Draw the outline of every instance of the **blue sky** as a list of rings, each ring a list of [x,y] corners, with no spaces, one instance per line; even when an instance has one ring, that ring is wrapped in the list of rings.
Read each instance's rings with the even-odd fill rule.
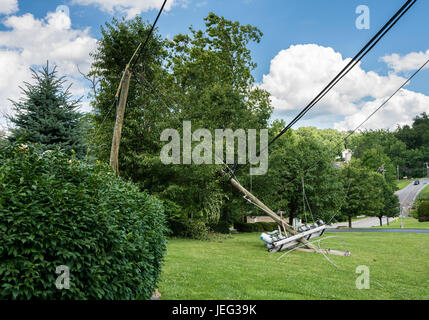
[[[162,35],[170,37],[178,33],[186,33],[190,25],[199,28],[203,28],[203,18],[210,12],[260,28],[264,34],[262,42],[251,46],[253,57],[258,66],[254,73],[257,82],[274,95],[273,101],[276,107],[275,118],[290,119],[333,74],[335,70],[339,71],[345,62],[334,54],[340,54],[343,59],[352,57],[401,6],[405,0],[228,0],[169,0],[172,5],[159,20],[158,27]],[[308,115],[302,125],[348,129],[397,88],[403,79],[412,72],[420,51],[420,61],[429,58],[428,22],[429,1],[419,0],[416,4],[363,61],[358,75],[338,90],[337,95],[327,99],[314,114]],[[0,48],[15,64],[24,81],[29,79],[25,72],[26,64],[37,65],[42,56],[32,59],[21,53],[38,50],[36,41],[31,48],[26,48],[25,40],[31,36],[17,31],[20,24],[29,23],[22,19],[14,23],[5,20],[31,14],[34,21],[42,21],[45,25],[40,27],[40,34],[48,30],[44,26],[49,25],[47,12],[54,13],[59,5],[66,5],[70,10],[70,24],[61,25],[59,31],[65,34],[64,46],[69,45],[82,55],[72,54],[69,62],[64,54],[48,57],[56,63],[70,65],[62,71],[78,84],[76,94],[88,91],[87,85],[72,68],[72,63],[89,68],[89,58],[84,46],[78,46],[78,38],[83,38],[90,47],[100,35],[100,26],[115,16],[124,15],[125,9],[136,9],[144,19],[152,22],[157,14],[156,5],[163,0],[122,0],[128,7],[118,7],[120,0],[106,0],[102,6],[100,0],[42,1],[19,0],[17,9],[7,11],[0,8]],[[409,123],[416,114],[429,109],[429,72],[425,69],[407,88],[406,92],[392,104],[390,113],[382,115],[367,128],[383,127],[387,117],[390,117],[384,126],[392,128],[397,124]],[[359,5],[367,5],[370,10],[370,30],[358,30],[354,24],[358,15],[355,11]],[[0,78],[0,109],[3,104],[3,113],[9,108],[5,105]],[[3,79],[3,83],[12,83],[21,79],[14,75]],[[301,72],[302,66],[310,68],[304,74],[304,79],[296,78]],[[17,0],[0,0],[0,4],[10,5]],[[55,48],[47,51],[47,55],[59,51]],[[318,58],[326,62],[319,68]],[[21,45],[14,33],[23,38]],[[8,56],[16,49],[16,57]],[[386,61],[394,62],[396,67],[389,65]],[[290,46],[300,46],[292,50]],[[372,88],[361,89],[365,85]],[[379,85],[381,90],[374,90]]]

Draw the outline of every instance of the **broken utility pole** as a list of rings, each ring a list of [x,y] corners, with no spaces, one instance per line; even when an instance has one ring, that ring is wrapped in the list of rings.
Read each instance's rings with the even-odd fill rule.
[[[115,126],[112,141],[110,160],[110,165],[114,170],[116,175],[119,176],[119,149],[125,111],[128,95],[130,82],[131,78],[131,73],[127,67],[121,81],[121,86],[122,88],[120,96],[119,104],[117,110]]]
[[[116,175],[119,176],[119,150],[121,137],[124,118],[128,95],[132,71],[134,67],[139,59],[142,52],[145,48],[151,36],[159,18],[162,13],[165,6],[168,0],[164,0],[163,4],[150,30],[144,43],[140,43],[130,60],[128,64],[127,64],[115,96],[116,102],[120,93],[119,104],[117,110],[115,126],[112,141],[110,160],[110,165],[114,170]]]
[[[271,217],[275,221],[289,232],[294,235],[300,234],[292,228],[287,222],[270,209],[263,203],[251,193],[247,190],[237,181],[233,178],[230,179],[231,184],[247,198],[257,205],[257,206]],[[304,244],[308,248],[315,252],[319,249],[304,238],[301,238],[297,240]],[[221,174],[223,177],[227,174],[223,172]]]

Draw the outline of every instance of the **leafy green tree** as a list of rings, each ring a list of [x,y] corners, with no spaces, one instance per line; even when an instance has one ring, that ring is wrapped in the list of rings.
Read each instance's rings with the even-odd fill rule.
[[[396,188],[395,179],[396,181],[396,169],[390,159],[383,151],[380,147],[376,148],[370,149],[364,153],[360,159],[361,165],[369,169],[382,174],[385,178],[388,184],[392,189]]]
[[[403,155],[407,148],[406,144],[397,138],[394,132],[391,132],[387,130],[369,130],[357,135],[352,136],[350,140],[350,147],[352,148],[354,157],[360,159],[363,155],[363,154],[369,150],[376,148],[379,149],[391,159],[395,166],[398,165],[402,166],[406,163]]]
[[[390,186],[386,183],[385,182],[382,186],[383,191],[384,207],[382,211],[380,212],[378,216],[380,220],[380,225],[382,225],[382,217],[385,216],[387,217],[387,223],[389,224],[389,220],[388,219],[391,218],[398,216],[400,211],[400,204],[398,196],[396,195]]]
[[[343,188],[339,179],[339,171],[333,165],[335,157],[331,149],[325,145],[313,134],[302,135],[295,131],[290,131],[271,147],[270,164],[267,175],[254,178],[253,187],[256,195],[274,210],[285,211],[291,222],[296,216],[308,222],[313,220],[321,219],[327,222],[336,216],[343,198]],[[275,122],[271,131],[274,136],[284,126],[284,122]],[[302,179],[304,179],[305,193],[309,201],[304,212],[304,204]]]
[[[296,130],[297,135],[306,136],[311,136],[316,138],[329,148],[332,153],[337,156],[341,156],[343,151],[346,147],[344,140],[348,134],[334,129],[320,129],[313,127],[302,127]]]
[[[0,130],[0,147],[3,147],[7,145],[8,141],[7,142],[7,137],[6,133],[2,130]]]
[[[415,117],[412,127],[406,125],[403,127],[399,127],[396,133],[396,137],[402,141],[406,144],[408,149],[417,149],[423,147],[423,146],[428,147],[429,145],[429,115],[425,112],[420,115]]]
[[[183,121],[191,121],[193,129],[204,128],[211,130],[225,128],[248,128],[255,129],[266,128],[272,110],[268,93],[255,87],[251,72],[254,68],[248,45],[252,42],[259,42],[261,34],[259,30],[210,14],[206,19],[205,30],[190,30],[190,35],[178,35],[171,41],[163,40],[156,31],[142,60],[137,62],[133,73],[124,122],[119,161],[121,175],[130,178],[143,189],[158,196],[167,203],[166,213],[170,220],[199,219],[210,225],[216,223],[220,216],[228,216],[233,209],[225,201],[231,194],[230,185],[219,180],[217,172],[220,167],[213,165],[164,165],[160,160],[160,152],[163,145],[160,141],[161,133],[166,129],[175,129],[182,133]],[[94,57],[93,72],[99,83],[93,100],[95,132],[94,147],[99,158],[108,161],[111,138],[115,115],[111,111],[115,93],[124,67],[150,27],[139,18],[127,21],[114,20],[102,28],[102,37]]]
[[[383,206],[383,201],[382,201],[380,188],[376,183],[377,176],[382,178],[381,175],[358,165],[356,162],[352,162],[341,170],[341,177],[345,190],[346,195],[343,204],[341,208],[342,216],[347,217],[350,229],[352,226],[352,219],[360,215],[375,216],[380,212]]]
[[[132,79],[129,90],[120,147],[119,160],[119,168],[122,175],[132,178],[144,188],[146,187],[142,182],[147,173],[141,167],[142,162],[154,162],[152,155],[159,149],[159,141],[160,133],[168,124],[170,110],[162,102],[157,92],[151,88],[162,84],[163,72],[162,65],[165,57],[164,42],[155,29],[145,51],[132,70]],[[94,78],[97,84],[92,97],[92,104],[94,111],[92,115],[93,130],[90,134],[90,141],[97,157],[101,160],[106,162],[109,160],[113,129],[116,115],[115,110],[115,95],[125,68],[139,44],[144,40],[151,27],[140,18],[140,16],[130,20],[121,20],[114,18],[101,27],[101,37],[96,51],[91,54],[94,61],[89,76]]]
[[[392,188],[387,182],[385,178],[382,174],[361,165],[360,161],[353,161],[341,170],[341,178],[346,189],[346,194],[345,201],[342,207],[342,215],[348,219],[349,227],[352,228],[352,218],[361,215],[377,217],[380,219],[380,225],[382,225],[382,216],[393,217],[398,215],[399,201]]]
[[[57,76],[56,66],[51,70],[48,64],[39,71],[32,70],[34,82],[34,84],[26,83],[22,91],[24,96],[17,102],[13,101],[15,115],[9,118],[14,126],[10,128],[11,134],[8,139],[13,142],[17,141],[22,142],[37,143],[43,146],[47,151],[59,147],[68,153],[74,152],[78,155],[82,156],[86,152],[85,147],[82,141],[81,114],[77,110],[80,101],[71,99],[70,86],[64,89],[65,78]]]
[[[175,101],[179,101],[181,109],[177,119],[191,121],[194,128],[205,128],[214,132],[215,129],[257,129],[267,128],[272,109],[268,93],[254,86],[255,80],[251,73],[256,66],[252,60],[251,53],[248,47],[251,42],[259,43],[262,35],[261,31],[249,25],[244,26],[211,13],[205,19],[205,30],[195,30],[191,27],[188,35],[178,34],[169,44],[171,55],[168,60],[168,66],[172,71],[168,81],[170,87],[173,92]],[[203,194],[207,194],[211,200],[223,198],[222,206],[213,206],[220,209],[220,215],[223,221],[234,220],[234,216],[241,215],[245,206],[241,196],[233,190],[230,184],[226,182],[215,185],[207,182],[216,178],[218,167],[202,167],[195,172],[207,171],[203,180],[199,180],[198,188],[185,193],[192,195],[196,193],[201,194],[201,185],[213,186],[212,190],[203,189]],[[187,174],[182,180],[189,181],[190,173],[180,168],[176,175]],[[246,173],[241,172],[239,178],[246,177]],[[193,185],[185,182],[185,185]]]
[[[407,151],[403,154],[404,161],[403,170],[406,176],[423,177],[427,175],[427,172],[423,165],[429,160],[429,116],[427,113],[423,113],[414,119],[413,125],[411,127],[407,125],[402,127],[398,127],[395,133],[396,138],[397,138],[407,145]]]

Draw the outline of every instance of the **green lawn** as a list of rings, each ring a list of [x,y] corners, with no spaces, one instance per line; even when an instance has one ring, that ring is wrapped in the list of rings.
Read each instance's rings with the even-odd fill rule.
[[[329,234],[324,237],[334,237],[322,242],[323,247],[340,250],[351,250],[352,257],[328,256],[338,266],[338,270],[320,254],[299,252],[294,251],[278,261],[277,259],[284,253],[268,253],[259,239],[259,234],[240,234],[221,241],[205,242],[181,239],[170,240],[160,288],[162,299],[226,299],[275,300],[293,299],[429,299],[429,234],[367,233]],[[367,290],[356,290],[355,282],[357,277],[356,266],[365,265],[370,268],[371,289]]]
[[[416,219],[409,217],[410,218],[405,218],[403,219],[403,223],[404,229],[429,229],[429,222],[420,222]],[[394,221],[389,223],[389,226],[385,224],[381,227],[374,227],[377,228],[382,228],[393,229],[400,228],[400,219],[398,219]]]
[[[429,185],[427,185],[420,193],[418,197],[420,199],[429,199]]]
[[[399,190],[402,190],[403,189],[411,183],[411,181],[403,180],[399,181],[396,181],[397,186]]]

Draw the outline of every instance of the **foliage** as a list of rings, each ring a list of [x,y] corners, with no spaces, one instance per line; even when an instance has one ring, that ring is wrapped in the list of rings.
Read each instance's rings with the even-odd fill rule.
[[[274,222],[264,222],[248,223],[244,223],[238,222],[234,224],[234,226],[238,232],[242,232],[246,233],[253,232],[271,232],[278,229],[278,224]]]
[[[306,137],[310,137],[315,138],[324,144],[333,154],[337,156],[341,156],[343,151],[348,147],[343,141],[348,133],[343,132],[333,129],[318,129],[314,127],[302,127],[298,129],[297,128],[296,132],[299,136]]]
[[[79,156],[83,156],[86,151],[82,138],[82,130],[80,121],[81,115],[77,110],[80,101],[71,100],[70,86],[64,90],[65,78],[57,76],[56,66],[51,70],[48,64],[40,71],[32,70],[34,83],[35,84],[25,83],[25,88],[22,89],[23,97],[17,102],[13,101],[14,109],[16,115],[9,118],[14,125],[10,130],[12,134],[8,137],[12,142],[29,143],[37,143],[42,145],[45,150],[51,150],[57,147],[61,148],[70,154],[74,152]]]
[[[396,172],[395,167],[388,156],[387,156],[380,147],[370,149],[363,153],[362,157],[358,160],[360,160],[360,165],[361,165],[369,169],[369,170],[383,174],[386,181],[390,187],[396,189]],[[384,169],[384,174],[382,173]]]
[[[7,136],[5,132],[2,130],[0,130],[0,148],[7,146],[8,142]]]
[[[58,151],[41,153],[32,146],[13,145],[0,149],[0,299],[148,299],[157,285],[166,246],[164,215],[162,205],[157,199],[139,191],[132,183],[116,178],[111,170],[100,164],[91,164],[72,159]],[[62,265],[68,266],[70,270],[70,290],[57,290],[56,285],[56,268]]]
[[[195,219],[191,219],[186,222],[186,228],[184,233],[183,236],[186,237],[197,240],[208,240],[209,238],[209,234],[210,230],[209,228],[203,220]]]
[[[419,205],[417,211],[419,219],[428,218],[429,220],[429,201],[421,201]]]
[[[296,131],[291,131],[270,148],[270,162],[267,175],[253,178],[253,189],[257,197],[263,200],[265,204],[275,211],[279,210],[284,211],[289,218],[299,217],[309,222],[320,219],[327,221],[336,215],[343,198],[343,187],[338,178],[339,171],[333,166],[335,155],[328,146],[323,143],[315,136],[311,134],[302,135]],[[280,122],[275,122],[270,134],[274,136],[284,125]],[[307,204],[304,213],[303,185],[301,180],[304,179],[304,187],[310,209]]]
[[[230,232],[230,224],[227,222],[223,221],[219,221],[215,226],[213,229],[214,232],[225,234],[229,234]]]
[[[397,174],[397,166],[399,166],[399,179],[405,176],[412,177],[423,177],[427,176],[427,170],[423,167],[429,158],[429,117],[427,113],[423,113],[415,118],[412,126],[406,125],[402,127],[398,127],[394,132],[383,130],[367,131],[353,136],[350,140],[350,145],[354,153],[354,157],[358,159],[362,158],[365,153],[372,149],[376,149],[379,154],[381,152],[390,159],[392,166],[388,169],[387,174],[393,176]]]
[[[361,215],[380,217],[380,224],[382,216],[393,217],[399,215],[399,200],[392,189],[381,174],[362,166],[359,161],[352,161],[352,163],[341,170],[341,178],[346,189],[346,195],[342,209],[342,215],[348,218],[349,222],[349,227],[352,227],[351,222],[352,218]]]
[[[192,128],[205,128],[211,130],[222,128],[246,128],[257,129],[266,128],[272,110],[268,93],[254,86],[254,80],[251,73],[255,66],[250,56],[249,43],[260,41],[261,33],[256,27],[247,26],[210,14],[205,20],[206,24],[203,30],[190,29],[189,35],[178,34],[170,41],[161,39],[156,30],[143,59],[138,61],[133,73],[124,122],[119,161],[121,175],[130,178],[144,190],[156,195],[168,204],[167,215],[171,225],[177,226],[187,220],[201,220],[207,225],[215,225],[221,216],[235,210],[225,203],[231,194],[229,185],[218,177],[219,166],[199,165],[167,166],[160,162],[160,152],[163,145],[159,140],[162,130],[173,128],[182,133],[183,121],[192,121]],[[96,111],[93,117],[94,127],[100,131],[93,144],[100,160],[108,160],[111,136],[115,113],[110,111],[123,69],[133,52],[150,27],[139,18],[126,21],[114,20],[102,28],[102,36],[97,50],[94,54],[93,72],[99,83],[92,102]]]

